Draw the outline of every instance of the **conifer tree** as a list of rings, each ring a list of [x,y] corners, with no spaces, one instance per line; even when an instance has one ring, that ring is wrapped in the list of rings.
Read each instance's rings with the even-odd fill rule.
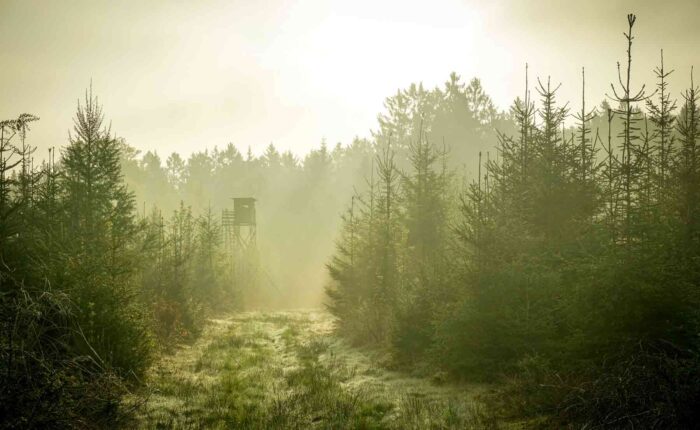
[[[661,50],[661,57],[660,64],[654,71],[658,80],[656,91],[658,100],[655,104],[652,99],[647,100],[647,108],[650,114],[649,119],[656,129],[654,135],[654,163],[658,178],[656,199],[662,207],[668,203],[666,190],[670,187],[668,181],[670,175],[676,136],[673,132],[676,119],[674,112],[677,106],[675,100],[671,99],[667,79],[674,71],[665,69],[664,64],[663,50]]]
[[[639,146],[637,142],[639,138],[639,128],[640,114],[634,103],[647,100],[644,84],[637,92],[632,91],[631,86],[632,60],[632,47],[634,38],[632,32],[636,19],[636,15],[628,14],[628,31],[624,34],[627,41],[627,60],[624,78],[618,62],[618,79],[620,91],[612,84],[613,100],[619,103],[619,108],[615,113],[621,116],[623,129],[619,136],[621,140],[619,149],[621,153],[619,164],[621,188],[621,196],[622,228],[624,242],[627,248],[632,244],[635,234],[633,230],[633,223],[638,207],[637,200],[639,171]]]
[[[125,373],[142,371],[148,362],[149,352],[149,338],[145,334],[144,322],[133,290],[137,264],[137,254],[133,251],[136,230],[133,197],[122,181],[119,143],[103,126],[102,108],[90,90],[86,92],[84,106],[79,103],[69,146],[64,150],[61,184],[66,217],[66,236],[68,240],[69,276],[77,294],[75,298],[81,312],[81,326],[85,335],[81,347],[96,359]]]
[[[688,256],[697,256],[700,251],[700,157],[698,143],[700,136],[700,110],[698,106],[700,101],[700,90],[695,86],[691,72],[690,86],[683,94],[683,105],[677,125],[679,143],[676,164],[678,195],[678,208],[682,229],[680,233],[684,243],[684,249]]]
[[[195,293],[199,300],[206,302],[213,307],[219,307],[226,298],[230,297],[231,287],[225,284],[223,261],[221,250],[222,235],[220,224],[216,219],[210,205],[205,213],[201,214],[196,221],[196,243],[195,272],[193,276],[197,284]]]
[[[596,112],[595,108],[589,111],[586,108],[585,69],[582,69],[582,96],[581,111],[575,115],[577,132],[577,142],[578,148],[577,155],[575,159],[578,166],[578,173],[580,182],[585,183],[591,180],[594,174],[595,162],[595,141],[591,137],[592,130],[590,124],[592,119],[596,116]]]

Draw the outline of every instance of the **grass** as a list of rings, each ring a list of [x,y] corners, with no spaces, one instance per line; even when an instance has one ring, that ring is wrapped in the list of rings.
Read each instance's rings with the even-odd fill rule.
[[[478,387],[448,387],[436,385],[425,379],[413,378],[381,368],[374,357],[349,347],[331,335],[332,322],[327,314],[311,311],[301,312],[246,313],[224,320],[212,320],[197,344],[183,347],[153,368],[147,382],[148,389],[127,399],[124,406],[133,410],[132,418],[124,427],[151,429],[272,429],[438,429],[461,428],[489,429],[498,428],[498,424],[477,399]]]

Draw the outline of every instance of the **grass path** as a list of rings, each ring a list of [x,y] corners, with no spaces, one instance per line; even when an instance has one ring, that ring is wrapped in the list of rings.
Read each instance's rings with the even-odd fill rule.
[[[128,428],[161,429],[394,429],[497,428],[494,419],[485,412],[475,398],[482,389],[478,387],[454,387],[437,385],[426,379],[408,377],[400,373],[388,371],[381,366],[381,357],[349,347],[332,335],[332,320],[326,313],[311,310],[267,313],[252,312],[240,313],[229,318],[211,320],[195,345],[182,347],[177,353],[165,357],[152,369],[147,381],[150,392],[145,401],[139,402],[135,396],[126,403],[140,403]]]

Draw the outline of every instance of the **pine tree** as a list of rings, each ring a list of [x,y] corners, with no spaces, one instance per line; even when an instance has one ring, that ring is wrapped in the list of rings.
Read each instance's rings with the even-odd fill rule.
[[[654,71],[658,80],[657,87],[658,100],[656,104],[652,99],[647,100],[647,107],[650,113],[649,119],[656,129],[654,135],[654,148],[653,152],[655,156],[654,163],[658,178],[656,188],[657,194],[656,199],[662,207],[668,205],[667,194],[669,177],[671,170],[671,162],[675,145],[675,136],[673,132],[676,118],[674,112],[677,106],[675,100],[671,100],[667,79],[673,72],[664,68],[663,49],[661,55],[660,65]]]
[[[61,185],[66,216],[66,231],[69,277],[75,289],[75,299],[81,311],[80,321],[84,334],[81,347],[88,355],[127,374],[141,372],[148,362],[150,345],[138,304],[135,300],[134,286],[138,256],[133,250],[136,230],[133,197],[124,184],[121,173],[119,143],[103,126],[102,108],[90,89],[85,96],[85,105],[79,104],[69,145],[64,151]]]
[[[447,281],[449,277],[447,246],[448,222],[448,206],[450,174],[446,165],[445,154],[438,151],[421,133],[416,141],[409,146],[411,170],[401,176],[401,200],[402,214],[400,222],[406,238],[400,241],[402,260],[411,263],[403,265],[401,272],[402,285],[394,307],[396,316],[395,327],[392,334],[392,343],[402,359],[411,361],[427,351],[433,340],[432,322],[446,297]]]
[[[27,156],[34,150],[25,144],[26,134],[29,129],[29,124],[39,118],[30,114],[21,114],[17,119],[0,121],[0,258],[4,257],[2,249],[10,237],[19,234],[23,224],[27,221],[21,214],[29,205],[29,168]],[[21,138],[21,142],[19,146],[12,143],[12,139],[17,137]],[[18,177],[16,170],[19,166],[20,172]]]
[[[582,96],[581,111],[575,115],[577,134],[577,140],[578,150],[575,158],[578,169],[579,179],[581,183],[585,183],[591,180],[594,175],[595,159],[595,141],[591,137],[592,130],[590,124],[596,115],[596,108],[587,112],[586,105],[585,82],[585,69],[582,68]]]
[[[221,247],[222,243],[222,235],[220,223],[216,219],[210,205],[206,211],[196,219],[196,245],[195,270],[193,276],[197,284],[195,294],[202,302],[206,302],[212,307],[221,307],[222,303],[231,296],[230,286],[225,285],[226,280],[223,276],[225,272]]]
[[[636,19],[636,15],[628,14],[628,31],[624,34],[627,41],[627,64],[624,79],[618,62],[618,78],[620,89],[620,94],[615,86],[611,84],[613,95],[612,99],[619,103],[619,109],[614,112],[622,118],[623,130],[619,136],[621,140],[620,145],[621,158],[619,163],[621,186],[621,195],[620,199],[622,203],[621,212],[623,224],[623,236],[625,245],[629,248],[635,238],[633,227],[634,220],[638,206],[637,200],[640,158],[638,145],[640,113],[634,104],[646,100],[645,86],[641,87],[636,93],[631,90],[632,52],[633,37],[632,32]]]
[[[700,155],[698,145],[700,137],[700,110],[698,106],[700,101],[700,91],[694,84],[691,71],[691,81],[690,86],[683,94],[684,101],[677,125],[679,144],[676,160],[676,164],[678,195],[678,210],[682,228],[680,234],[683,239],[685,252],[690,256],[697,256],[700,251]]]
[[[446,204],[443,200],[445,196],[446,179],[436,168],[435,164],[439,159],[439,155],[435,149],[423,136],[419,136],[417,141],[410,146],[411,151],[409,159],[412,167],[410,173],[402,175],[402,189],[405,202],[405,220],[408,236],[408,245],[415,249],[415,261],[419,263],[427,261],[436,249],[440,248],[445,222]]]

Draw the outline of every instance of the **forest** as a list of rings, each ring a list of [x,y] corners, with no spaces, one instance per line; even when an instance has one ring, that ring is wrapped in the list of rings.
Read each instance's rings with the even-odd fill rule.
[[[556,77],[534,76],[524,63],[521,93],[507,110],[499,109],[478,78],[465,79],[453,71],[439,87],[414,83],[386,97],[375,128],[345,144],[322,142],[304,155],[269,144],[261,155],[233,144],[201,146],[190,154],[143,152],[112,131],[109,113],[90,84],[79,98],[67,140],[40,152],[32,142],[32,129],[43,120],[29,112],[0,122],[0,428],[364,428],[699,428],[700,388],[700,90],[691,70],[672,70],[659,51],[654,82],[636,86],[635,43],[645,38],[645,24],[631,13],[621,22],[625,35],[611,42],[621,58],[606,94],[589,95],[584,67],[574,85],[582,95],[576,104],[560,102]],[[253,255],[230,254],[225,215],[235,197],[255,197],[258,229]]]

